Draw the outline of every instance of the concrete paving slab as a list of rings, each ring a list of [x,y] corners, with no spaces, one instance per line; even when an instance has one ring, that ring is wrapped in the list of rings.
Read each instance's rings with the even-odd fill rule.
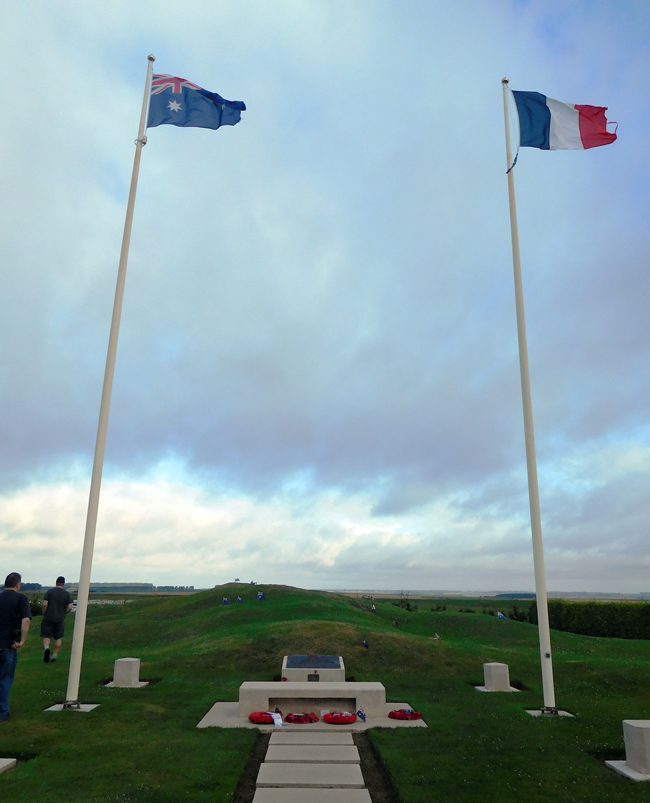
[[[16,766],[17,762],[16,758],[0,758],[0,774]]]
[[[256,790],[252,803],[306,803],[306,800],[310,803],[372,803],[369,792],[365,789],[319,789],[297,788],[264,788]]]
[[[71,708],[66,708],[64,704],[56,704],[52,706],[43,710],[47,712],[52,712],[71,711],[85,713],[89,712],[97,708],[101,704],[81,704],[77,707]]]
[[[563,717],[571,718],[575,718],[575,716],[569,712],[562,710],[558,710],[556,714],[548,714],[545,710],[541,709],[528,710],[527,708],[526,713],[534,717],[545,717],[552,718],[556,716]]]
[[[237,702],[216,702],[198,723],[197,728],[215,727],[230,728],[258,728],[258,726],[239,716]]]
[[[359,764],[327,764],[305,763],[277,763],[263,762],[260,768],[256,783],[256,788],[271,787],[336,788],[342,789],[357,788],[363,789],[365,785]]]
[[[627,764],[626,761],[620,761],[608,760],[604,762],[606,766],[623,776],[637,782],[650,781],[650,774],[644,774],[639,772]]]
[[[474,688],[478,691],[483,692],[496,693],[519,692],[520,690],[511,686],[507,689],[493,689],[486,686],[475,686]]]
[[[104,684],[106,688],[143,688],[149,685],[149,682],[145,681],[136,681],[128,685],[117,684],[113,681]]]
[[[269,745],[265,758],[265,762],[326,763],[345,763],[360,764],[360,759],[356,746],[340,745]]]
[[[270,745],[346,745],[350,746],[354,744],[351,732],[332,731],[317,731],[309,730],[300,732],[281,729],[271,734],[270,741]]]

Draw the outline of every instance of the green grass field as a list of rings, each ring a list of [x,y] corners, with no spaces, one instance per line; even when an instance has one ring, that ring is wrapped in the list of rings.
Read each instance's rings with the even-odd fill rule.
[[[473,801],[650,801],[650,784],[636,784],[614,774],[603,765],[604,758],[624,758],[622,719],[650,719],[650,642],[593,638],[552,632],[557,705],[577,715],[575,719],[532,719],[524,710],[542,706],[537,630],[533,625],[487,616],[481,608],[498,607],[494,601],[411,600],[417,611],[401,610],[389,600],[375,600],[377,613],[369,613],[369,600],[275,586],[234,586],[184,597],[140,598],[121,606],[90,606],[79,700],[101,705],[91,713],[44,713],[45,708],[65,699],[72,620],[68,620],[64,654],[55,665],[43,665],[36,617],[28,645],[21,654],[12,696],[12,721],[0,725],[0,757],[19,757],[19,767],[0,776],[0,801],[44,801],[60,798],[69,801],[230,801],[257,735],[253,730],[196,729],[196,724],[216,701],[236,700],[241,681],[279,677],[283,654],[342,654],[349,679],[382,681],[389,701],[406,701],[422,712],[429,729],[369,731],[403,803]],[[141,658],[141,679],[157,681],[143,690],[107,689],[115,659],[129,656]],[[482,663],[497,660],[509,664],[511,682],[524,690],[516,694],[480,694],[472,687],[483,683]],[[246,604],[221,605],[222,594],[247,596]],[[257,603],[253,592],[264,589],[268,599]],[[430,610],[443,602],[445,611]],[[437,630],[442,640],[430,639]]]

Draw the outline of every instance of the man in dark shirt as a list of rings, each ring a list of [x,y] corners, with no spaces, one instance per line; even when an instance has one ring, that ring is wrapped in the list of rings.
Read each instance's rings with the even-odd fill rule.
[[[11,687],[14,679],[19,649],[23,647],[26,641],[31,621],[31,614],[29,601],[26,596],[20,593],[21,575],[16,572],[12,572],[6,577],[3,590],[0,594],[0,723],[10,719],[9,698]]]
[[[43,641],[44,654],[43,659],[45,663],[55,662],[61,648],[64,631],[64,621],[66,614],[72,610],[72,597],[65,588],[65,577],[59,576],[56,581],[56,587],[50,589],[46,592],[43,604],[43,617],[40,634]],[[50,653],[50,640],[54,638],[54,650]]]

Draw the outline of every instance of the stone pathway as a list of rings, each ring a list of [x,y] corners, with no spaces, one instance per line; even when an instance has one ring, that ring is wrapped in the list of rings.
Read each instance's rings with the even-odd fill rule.
[[[304,726],[304,731],[276,731],[272,733],[264,761],[260,766],[253,803],[346,803],[371,803],[370,795],[366,788],[361,770],[359,753],[353,742],[351,731],[338,730],[334,731],[311,730],[309,726]]]

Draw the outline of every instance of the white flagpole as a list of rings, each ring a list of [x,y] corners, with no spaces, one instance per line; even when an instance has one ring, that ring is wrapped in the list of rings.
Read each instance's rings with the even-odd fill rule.
[[[101,401],[87,514],[71,653],[65,708],[79,708],[78,695],[93,554],[106,439],[121,315],[136,192],[142,148],[146,143],[146,126],[155,56],[149,55],[141,114],[135,153],[120,256]]]
[[[506,77],[502,81],[503,93],[507,170],[513,264],[520,370],[530,511],[538,622],[544,704],[543,713],[557,714],[555,699],[546,585],[535,445],[524,304],[514,182],[512,164],[508,102],[509,82]]]

